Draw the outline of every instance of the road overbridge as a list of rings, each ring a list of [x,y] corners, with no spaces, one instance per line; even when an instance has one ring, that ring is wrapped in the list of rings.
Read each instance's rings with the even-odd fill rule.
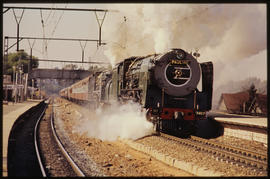
[[[57,79],[74,80],[80,80],[90,75],[90,71],[86,70],[73,70],[55,69],[33,69],[29,74],[29,79],[34,79],[32,78],[39,79]]]
[[[32,79],[36,80],[39,88],[40,89],[46,92],[46,94],[57,93],[62,89],[69,86],[82,79],[90,75],[91,73],[90,71],[86,70],[77,70],[57,69],[33,69],[29,74],[28,78],[31,84]]]

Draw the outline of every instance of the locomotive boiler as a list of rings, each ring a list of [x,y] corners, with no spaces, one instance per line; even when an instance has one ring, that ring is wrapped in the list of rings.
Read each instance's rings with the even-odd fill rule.
[[[125,59],[119,63],[110,71],[104,71],[94,74],[87,78],[88,84],[88,88],[85,92],[88,96],[84,99],[95,106],[109,104],[113,101],[119,101],[121,104],[128,100],[132,100],[141,104],[141,106],[147,110],[147,119],[154,123],[157,131],[169,131],[183,136],[187,136],[193,133],[196,129],[196,121],[206,119],[206,111],[210,111],[212,104],[213,74],[213,66],[212,62],[199,63],[193,55],[181,49],[173,49],[165,53],[142,56],[136,56]],[[201,79],[202,91],[198,90],[198,84]],[[62,90],[63,95],[65,89]]]

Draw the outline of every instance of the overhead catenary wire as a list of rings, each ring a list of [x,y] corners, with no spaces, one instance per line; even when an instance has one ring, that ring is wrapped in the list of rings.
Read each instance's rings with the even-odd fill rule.
[[[97,17],[97,22],[101,29],[101,25],[102,26],[107,12],[118,12],[118,11],[103,9],[83,9],[67,8],[67,3],[65,7],[66,8],[56,8],[55,4],[54,4],[50,6],[52,7],[47,8],[39,7],[7,7],[7,6],[2,8],[7,8],[6,12],[11,9],[13,10],[14,14],[15,14],[14,10],[18,9],[22,9],[22,16],[26,9],[33,10],[38,10],[40,11],[40,15],[42,31],[43,40],[42,53],[43,57],[48,58],[48,45],[50,41],[49,40],[48,35],[54,36],[58,27],[62,20],[64,15],[65,10],[72,11],[83,11],[87,12],[94,11]],[[28,40],[28,43],[31,49],[37,51],[39,50],[33,48],[35,43],[36,43],[36,40],[32,41]],[[56,18],[55,16],[57,13],[56,14],[57,9],[59,12],[59,10],[63,11],[57,18],[57,21],[53,21],[53,18]],[[48,34],[48,25],[52,25],[52,22],[56,22],[53,26],[50,34]],[[101,45],[107,44],[105,43],[101,43],[101,37],[98,41],[94,40],[90,41],[95,41]],[[82,44],[81,47],[85,50],[87,43],[89,40],[85,41],[84,48]],[[98,17],[99,14],[96,12],[100,12],[103,13],[103,17]],[[44,13],[44,10],[50,11],[48,13]],[[16,23],[20,21],[15,17]],[[19,37],[19,42],[23,39]]]
[[[45,22],[47,26],[49,18],[52,12],[53,12],[52,18],[51,19],[54,17],[55,11],[54,12],[51,8],[51,10],[47,17]],[[53,4],[52,7],[52,9],[54,5],[55,7],[55,4]]]
[[[125,33],[126,31],[125,36],[125,40],[124,44],[120,44],[119,42],[109,41],[106,43],[110,44],[111,43],[113,45],[120,47],[122,49],[126,49],[127,37],[127,28],[125,28]],[[116,32],[120,32],[120,30],[124,27],[121,27],[125,25],[126,27],[126,23],[127,19],[126,16],[123,17],[124,19],[123,23],[122,21],[121,23],[116,31]]]
[[[44,54],[44,52],[46,56],[45,57],[46,58],[48,58],[47,49],[47,47],[48,43],[47,45],[48,42],[45,38],[45,26],[42,13],[42,10],[40,9],[41,23],[42,24],[43,36],[44,40],[43,38],[43,44],[42,53],[44,58]]]
[[[62,13],[59,18],[51,34],[52,38],[58,25],[63,16],[65,11],[63,9]],[[65,7],[66,9],[67,7],[67,3]]]
[[[45,57],[48,58],[48,47],[49,41],[45,39],[46,34],[45,30],[45,22],[46,24],[47,27],[47,23],[49,18],[52,11],[52,10],[50,12],[46,19],[46,23],[45,21],[44,23],[43,13],[42,15],[42,10],[40,9],[41,20],[43,32],[43,39],[44,37],[43,45],[43,49],[45,52]],[[58,20],[53,29],[51,33],[52,38],[54,34],[59,23],[63,16],[64,12],[64,10],[60,16],[59,16]],[[53,14],[53,18],[55,13],[55,11]],[[67,6],[66,4],[66,6],[65,9]],[[54,8],[50,8],[52,9]],[[43,55],[44,57],[44,54]]]
[[[220,4],[214,4],[216,5],[208,6],[206,7],[201,10],[200,11],[190,15],[185,16],[182,18],[178,20],[175,20],[174,24],[176,24],[176,25],[181,23],[182,22],[197,16],[200,15],[201,15],[213,8],[218,6]],[[129,45],[133,46],[137,45],[137,44],[142,42],[143,39],[149,38],[152,36],[145,36],[141,37],[138,41],[137,39],[136,41],[129,44]],[[119,42],[114,42],[112,41],[107,43],[113,43],[111,44],[119,47],[119,48],[126,49],[126,44],[120,44]],[[120,25],[117,31],[119,32],[120,29],[123,28],[124,23],[127,24],[126,21],[127,18],[124,15],[124,20]],[[124,39],[125,43],[127,43],[128,39],[127,38],[127,29],[125,29],[125,34],[126,34],[125,38],[127,39]],[[133,21],[129,19],[129,23],[131,21]]]
[[[135,23],[137,22],[130,20],[127,22],[127,18],[128,19],[125,15],[124,17],[123,16],[124,20],[125,21],[121,22],[121,23],[117,30],[118,33],[122,28],[123,30],[124,39],[123,41],[125,42],[119,43],[121,42],[109,41],[108,44],[112,43],[111,44],[125,50],[127,48],[128,36],[127,24],[128,22]],[[142,36],[141,38],[133,42],[131,43],[133,44],[128,44],[134,46],[138,44],[138,43],[142,43],[142,40],[144,40],[148,38],[150,38],[150,36]]]

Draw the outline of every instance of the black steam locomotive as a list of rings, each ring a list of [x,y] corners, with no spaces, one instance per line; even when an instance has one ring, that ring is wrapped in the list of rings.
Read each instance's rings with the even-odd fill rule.
[[[130,57],[117,64],[111,71],[107,71],[98,72],[75,84],[68,88],[61,90],[60,95],[74,100],[78,100],[80,95],[80,101],[84,100],[95,106],[109,104],[113,101],[117,101],[124,102],[128,100],[132,100],[141,104],[147,111],[147,119],[154,123],[157,131],[169,131],[186,136],[194,133],[196,121],[206,119],[206,111],[210,111],[212,104],[213,74],[213,66],[212,62],[198,63],[196,59],[190,54],[181,49],[173,49],[168,52],[161,54],[155,54],[141,57]],[[202,91],[199,91],[197,86],[201,78]],[[86,95],[77,93],[76,86],[85,90],[78,90]],[[84,84],[85,88],[82,87]]]

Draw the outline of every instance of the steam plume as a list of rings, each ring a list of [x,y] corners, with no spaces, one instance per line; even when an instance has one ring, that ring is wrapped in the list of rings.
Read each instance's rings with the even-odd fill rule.
[[[119,13],[111,14],[106,20],[104,34],[104,39],[108,40],[108,47],[105,54],[110,60],[113,65],[125,58],[131,56],[137,56],[150,54],[164,52],[171,48],[181,48],[189,52],[199,49],[200,57],[198,62],[213,61],[214,65],[214,89],[231,79],[237,80],[238,76],[242,80],[251,76],[245,76],[248,69],[252,69],[253,76],[266,80],[266,5],[267,4],[113,4],[107,8],[119,10]],[[255,67],[248,64],[257,64]],[[233,75],[231,75],[230,71],[233,71]],[[241,68],[245,65],[245,69]]]
[[[153,131],[153,124],[146,120],[145,113],[141,111],[141,107],[138,103],[129,102],[124,105],[120,105],[116,103],[112,105],[104,110],[100,108],[88,115],[89,117],[84,118],[80,121],[79,125],[74,127],[74,131],[81,133],[86,133],[87,136],[92,137],[98,138],[102,140],[113,141],[119,138],[126,139],[136,139],[152,133]]]

